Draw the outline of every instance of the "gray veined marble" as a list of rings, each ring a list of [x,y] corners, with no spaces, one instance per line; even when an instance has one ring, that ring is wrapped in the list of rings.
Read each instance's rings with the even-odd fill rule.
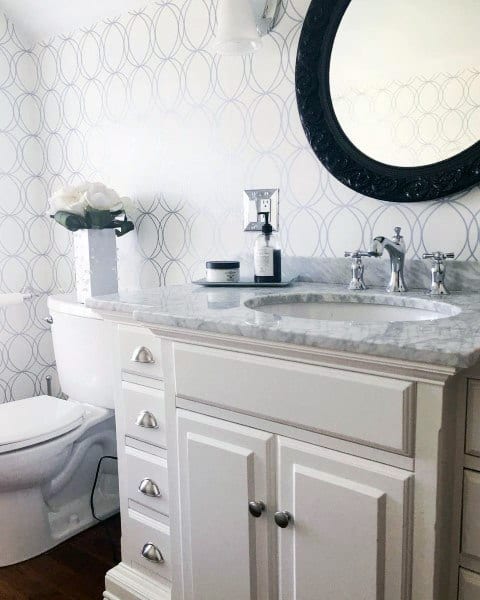
[[[429,301],[423,291],[392,295],[376,288],[363,292],[348,292],[344,286],[309,283],[298,283],[286,291],[262,289],[214,289],[185,285],[127,292],[90,299],[86,304],[92,308],[110,312],[126,313],[143,323],[230,335],[332,350],[405,360],[458,368],[470,367],[480,356],[480,293],[456,292],[445,298]],[[259,303],[286,302],[301,295],[305,301],[327,301],[387,304],[424,309],[428,305],[438,312],[443,312],[442,318],[436,320],[367,322],[319,320],[269,314],[253,308]]]

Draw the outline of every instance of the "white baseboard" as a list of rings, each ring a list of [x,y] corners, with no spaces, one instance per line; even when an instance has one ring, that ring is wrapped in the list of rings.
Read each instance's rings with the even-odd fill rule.
[[[171,591],[170,587],[150,579],[124,563],[121,563],[106,573],[106,589],[103,595],[104,600],[171,600]]]

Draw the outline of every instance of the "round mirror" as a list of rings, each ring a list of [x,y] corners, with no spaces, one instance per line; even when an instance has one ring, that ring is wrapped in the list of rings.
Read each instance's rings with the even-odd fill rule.
[[[480,46],[477,41],[480,24],[480,6],[477,0],[312,0],[302,29],[297,56],[296,79],[297,100],[302,123],[313,150],[327,169],[346,185],[365,195],[389,201],[416,201],[440,198],[467,189],[480,181]]]
[[[353,0],[346,9],[334,40],[330,65],[330,80],[331,96],[336,116],[345,134],[358,149],[371,158],[394,166],[411,167],[430,164],[451,158],[476,143],[480,138],[480,45],[476,39],[480,28],[480,8],[478,0],[392,0]]]

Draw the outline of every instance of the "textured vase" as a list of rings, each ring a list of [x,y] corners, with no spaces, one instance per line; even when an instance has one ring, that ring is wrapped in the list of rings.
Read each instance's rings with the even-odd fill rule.
[[[77,300],[83,303],[87,297],[116,293],[118,289],[117,256],[117,251],[115,231],[111,229],[98,230],[94,229],[76,231],[74,235],[74,249]]]

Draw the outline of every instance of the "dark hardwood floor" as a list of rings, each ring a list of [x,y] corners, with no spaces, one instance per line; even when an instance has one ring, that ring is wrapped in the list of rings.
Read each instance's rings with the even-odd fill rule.
[[[0,600],[102,600],[105,572],[120,561],[120,518],[116,516],[103,523],[83,532],[44,554],[28,561],[9,567],[0,568]]]

